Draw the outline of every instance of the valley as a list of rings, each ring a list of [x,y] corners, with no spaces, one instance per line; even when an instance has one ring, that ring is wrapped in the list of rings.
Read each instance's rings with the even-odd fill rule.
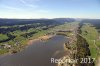
[[[63,19],[59,18],[61,19],[32,19],[28,20],[23,19],[13,20],[15,19],[7,20],[1,19],[1,21],[7,21],[4,23],[2,22],[0,28],[0,55],[8,55],[1,58],[0,61],[5,62],[5,63],[8,62],[7,64],[0,63],[3,66],[9,66],[13,65],[18,62],[19,65],[22,64],[22,66],[25,66],[23,60],[20,62],[16,59],[16,57],[20,59],[20,54],[21,56],[24,52],[26,54],[21,58],[24,59],[24,57],[29,57],[29,56],[33,58],[31,60],[28,59],[27,62],[26,66],[27,66],[27,64],[35,64],[36,60],[38,61],[39,63],[40,61],[42,62],[42,60],[39,61],[39,57],[38,59],[38,60],[35,57],[37,57],[36,55],[42,54],[40,58],[41,58],[48,55],[49,59],[47,57],[43,60],[46,61],[51,61],[49,60],[52,56],[53,54],[53,57],[58,59],[62,59],[63,62],[65,62],[66,59],[78,59],[77,62],[71,63],[69,62],[65,63],[58,62],[58,64],[50,64],[50,62],[46,62],[49,63],[45,65],[52,66],[58,65],[57,66],[94,66],[98,66],[100,54],[100,33],[99,29],[100,29],[98,25],[99,24],[98,20],[93,22],[90,21],[92,20],[88,20],[80,19],[82,20],[67,18]],[[81,59],[86,59],[87,57],[87,62],[85,62],[79,63],[83,60]],[[41,66],[44,66],[45,62],[39,64],[41,64]],[[50,54],[46,54],[46,52],[50,52]],[[16,21],[16,24],[11,22]],[[35,62],[34,63],[30,63],[32,61],[33,61]],[[10,62],[7,61],[11,60],[11,65]],[[93,23],[95,22],[98,23],[98,24]],[[34,57],[32,55],[35,53]],[[38,65],[39,66],[37,62],[36,65]],[[36,59],[34,61],[34,58]],[[4,59],[4,61],[1,60]],[[12,60],[15,59],[15,61]],[[41,53],[43,52],[44,54]],[[95,61],[94,59],[95,57]],[[28,62],[29,60],[30,62]],[[7,58],[9,59],[6,59]]]

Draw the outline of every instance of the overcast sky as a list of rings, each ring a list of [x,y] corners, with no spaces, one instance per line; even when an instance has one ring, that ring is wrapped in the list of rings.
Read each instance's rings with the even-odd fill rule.
[[[0,18],[100,18],[100,0],[0,0]]]

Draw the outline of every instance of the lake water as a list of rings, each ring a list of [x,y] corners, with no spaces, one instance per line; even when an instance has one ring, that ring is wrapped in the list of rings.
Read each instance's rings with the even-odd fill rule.
[[[37,41],[33,43],[33,44],[29,46],[24,50],[18,53],[12,55],[8,55],[4,57],[0,57],[0,66],[55,66],[58,64],[51,63],[51,58],[57,58],[57,59],[62,57],[66,55],[67,53],[64,49],[64,43],[67,42],[67,38],[65,36],[57,35],[55,36],[50,39],[46,41]]]

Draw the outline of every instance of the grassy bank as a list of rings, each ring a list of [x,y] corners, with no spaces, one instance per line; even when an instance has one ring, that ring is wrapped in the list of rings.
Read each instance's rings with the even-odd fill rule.
[[[98,38],[99,37],[99,34],[97,30],[93,25],[87,23],[87,24],[85,24],[82,26],[81,31],[83,32],[81,33],[83,37],[86,39],[89,45],[89,48],[90,48],[91,55],[93,58],[97,58],[98,55],[98,51],[100,51],[100,50],[97,49],[97,47],[99,47],[100,46],[100,40]],[[96,46],[98,46],[96,47]]]

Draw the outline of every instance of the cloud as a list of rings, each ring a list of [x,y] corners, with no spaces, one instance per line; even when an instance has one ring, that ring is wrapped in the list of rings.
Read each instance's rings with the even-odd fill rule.
[[[34,12],[36,12],[36,13],[43,13],[44,14],[44,13],[48,13],[49,11],[44,9],[38,9],[37,7],[39,7],[39,5],[35,4],[34,3],[39,2],[40,0],[20,0],[21,3],[23,3],[25,6],[28,6],[33,8],[37,8],[37,9],[34,10]],[[33,4],[32,4],[33,3]]]
[[[37,8],[38,6],[39,5],[35,5],[31,4],[24,0],[20,0],[20,2],[24,4],[26,6],[32,7],[33,8]],[[38,0],[32,0],[35,2],[36,1],[40,1]]]
[[[12,10],[21,10],[18,8],[6,5],[0,5],[1,7]]]

